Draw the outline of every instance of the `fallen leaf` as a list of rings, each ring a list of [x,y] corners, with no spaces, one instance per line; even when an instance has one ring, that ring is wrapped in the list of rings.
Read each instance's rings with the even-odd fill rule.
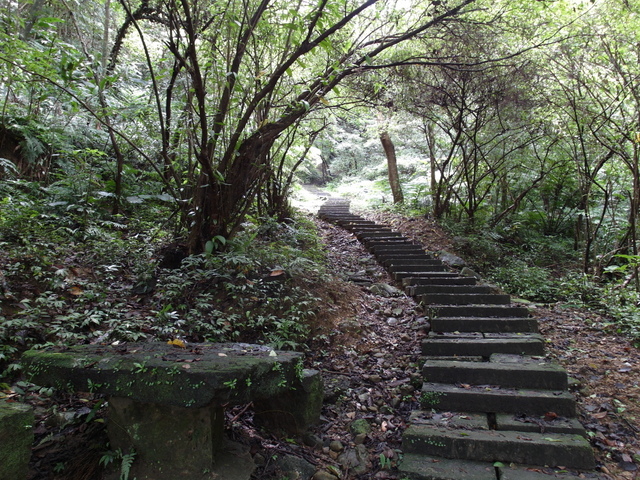
[[[175,339],[168,341],[167,344],[172,345],[176,347],[182,348],[186,348],[186,343],[182,340],[178,339]]]
[[[592,416],[597,419],[602,419],[606,417],[608,413],[608,412],[605,411],[603,412],[594,413]]]
[[[185,363],[186,364],[182,364],[182,368],[186,369],[190,369],[191,367],[190,365]]]
[[[75,296],[79,296],[83,294],[83,289],[77,286],[72,286],[74,287],[69,288],[69,293]]]

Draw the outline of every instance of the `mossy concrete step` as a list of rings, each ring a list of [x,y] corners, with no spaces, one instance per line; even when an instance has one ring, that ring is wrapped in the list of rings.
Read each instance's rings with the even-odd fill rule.
[[[492,290],[491,286],[483,285],[452,285],[433,284],[429,285],[415,285],[404,288],[407,295],[416,296],[426,294],[441,294],[445,293],[450,294],[489,294]]]
[[[399,271],[401,272],[394,272],[391,274],[394,279],[404,285],[409,284],[414,281],[431,278],[435,279],[450,278],[460,278],[458,273],[450,271],[443,271],[414,272]]]
[[[391,240],[397,240],[401,239],[409,241],[408,239],[398,232],[394,232],[390,231],[389,232],[382,231],[378,232],[357,232],[356,237],[362,242],[370,241]]]
[[[471,306],[463,305],[449,305],[445,304],[439,305],[436,304],[429,307],[437,316],[442,317],[529,317],[529,310],[525,307],[505,305],[475,305]]]
[[[394,259],[389,261],[389,267],[399,267],[428,266],[426,267],[435,266],[440,266],[444,265],[440,260],[432,258],[424,258]]]
[[[443,272],[448,271],[448,267],[441,263],[438,265],[412,265],[414,266],[406,265],[391,265],[387,270],[394,274],[401,273],[412,273],[417,274],[424,273],[439,272]]]
[[[383,254],[393,253],[397,254],[414,253],[424,253],[425,251],[421,245],[414,243],[408,243],[406,244],[401,244],[391,245],[383,244],[370,248],[370,249],[374,255]]]
[[[393,247],[404,246],[411,246],[415,244],[408,239],[404,237],[390,237],[386,238],[376,238],[367,240],[363,242],[368,249],[370,250],[378,246],[389,246]]]
[[[538,333],[538,323],[534,318],[528,317],[442,317],[436,316],[431,319],[431,330],[435,332],[470,332],[493,333]]]
[[[509,305],[511,301],[510,295],[502,294],[471,294],[443,293],[430,293],[417,296],[417,300],[423,304],[434,305]]]
[[[482,462],[476,462],[467,460],[445,459],[444,458],[403,452],[403,457],[399,466],[400,478],[407,478],[413,480],[498,480],[496,469],[492,463]]]
[[[531,416],[523,414],[497,414],[495,417],[495,429],[501,431],[518,431],[522,432],[551,433],[573,434],[588,438],[585,428],[576,418],[571,418],[545,415]]]
[[[457,361],[428,359],[422,369],[423,377],[427,382],[474,385],[497,385],[502,387],[550,390],[565,390],[568,386],[566,371],[559,365],[537,357],[497,354],[493,354],[489,361],[481,362]]]
[[[542,355],[544,351],[544,342],[542,336],[538,334],[498,334],[493,337],[478,333],[442,333],[430,332],[429,336],[422,341],[422,354],[429,356],[473,356],[488,357],[495,353],[531,355]]]
[[[498,462],[556,466],[561,466],[583,470],[590,470],[595,468],[594,454],[588,442],[582,436],[548,433],[542,434],[530,432],[525,434],[511,431],[473,430],[430,426],[426,425],[411,425],[403,434],[402,448],[405,453],[430,455],[453,459],[471,460],[485,462]]]
[[[507,388],[502,388],[494,386],[474,386],[470,385],[458,386],[449,384],[433,383],[423,383],[421,401],[424,408],[433,408],[443,411],[468,411],[488,413],[525,413],[529,415],[544,415],[550,412],[566,417],[575,417],[576,411],[575,400],[569,392],[557,390],[538,390]]]
[[[406,287],[410,286],[431,285],[477,285],[477,280],[473,277],[462,277],[453,272],[446,272],[446,275],[413,276],[402,278],[402,284]]]
[[[22,480],[27,478],[28,468],[34,436],[33,432],[34,416],[32,407],[26,404],[10,401],[0,398],[0,479],[7,480]]]
[[[376,254],[375,256],[377,261],[384,266],[387,267],[392,264],[397,262],[434,261],[435,259],[431,256],[423,252],[417,252],[413,254]]]
[[[400,478],[411,480],[564,480],[574,480],[578,478],[587,478],[596,480],[602,478],[596,474],[586,474],[575,471],[570,472],[563,469],[557,469],[518,465],[512,463],[494,467],[494,462],[477,462],[465,460],[449,459],[431,456],[405,453],[399,465]]]
[[[530,416],[523,414],[495,414],[460,412],[437,412],[433,410],[415,410],[411,413],[408,423],[412,425],[422,425],[470,430],[487,430],[567,434],[572,435],[576,434],[587,439],[586,431],[577,419],[557,416]]]

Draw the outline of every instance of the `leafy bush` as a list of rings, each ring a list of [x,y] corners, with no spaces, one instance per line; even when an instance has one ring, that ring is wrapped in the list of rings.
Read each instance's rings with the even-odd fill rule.
[[[493,268],[489,271],[489,276],[490,280],[498,285],[508,292],[519,297],[542,302],[554,302],[557,294],[557,287],[553,281],[549,278],[549,271],[543,268],[529,265],[525,262],[521,260],[513,258],[507,258],[503,260],[501,265]]]

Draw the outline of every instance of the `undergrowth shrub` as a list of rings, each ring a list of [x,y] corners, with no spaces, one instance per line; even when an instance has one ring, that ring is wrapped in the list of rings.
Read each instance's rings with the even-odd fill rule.
[[[514,258],[506,257],[501,263],[490,270],[488,275],[490,280],[501,287],[506,291],[513,295],[534,301],[545,302],[554,302],[557,294],[557,286],[553,280],[549,278],[549,271],[545,268],[529,265],[525,261]]]
[[[313,232],[311,224],[301,218],[286,224],[280,224],[270,220],[245,225],[245,230],[229,243],[227,251],[213,255],[208,253],[189,257],[183,261],[180,268],[161,275],[155,297],[159,308],[152,329],[161,338],[182,334],[193,341],[235,341],[267,343],[276,348],[300,348],[309,341],[319,300],[312,294],[313,286],[324,279],[324,268],[319,262],[324,256],[317,237]]]

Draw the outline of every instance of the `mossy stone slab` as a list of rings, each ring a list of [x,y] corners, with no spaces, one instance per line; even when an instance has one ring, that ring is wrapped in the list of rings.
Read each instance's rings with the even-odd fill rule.
[[[94,391],[111,396],[129,398],[136,401],[178,407],[199,408],[211,405],[240,404],[256,400],[273,398],[302,387],[304,376],[301,353],[276,351],[264,346],[230,343],[196,344],[182,348],[163,343],[133,343],[116,346],[84,345],[65,348],[55,347],[24,352],[22,360],[31,381],[37,384],[79,391]]]
[[[31,456],[31,449],[33,441],[33,429],[34,418],[33,409],[28,405],[0,399],[0,479],[13,480],[25,479],[27,476],[29,460]]]

